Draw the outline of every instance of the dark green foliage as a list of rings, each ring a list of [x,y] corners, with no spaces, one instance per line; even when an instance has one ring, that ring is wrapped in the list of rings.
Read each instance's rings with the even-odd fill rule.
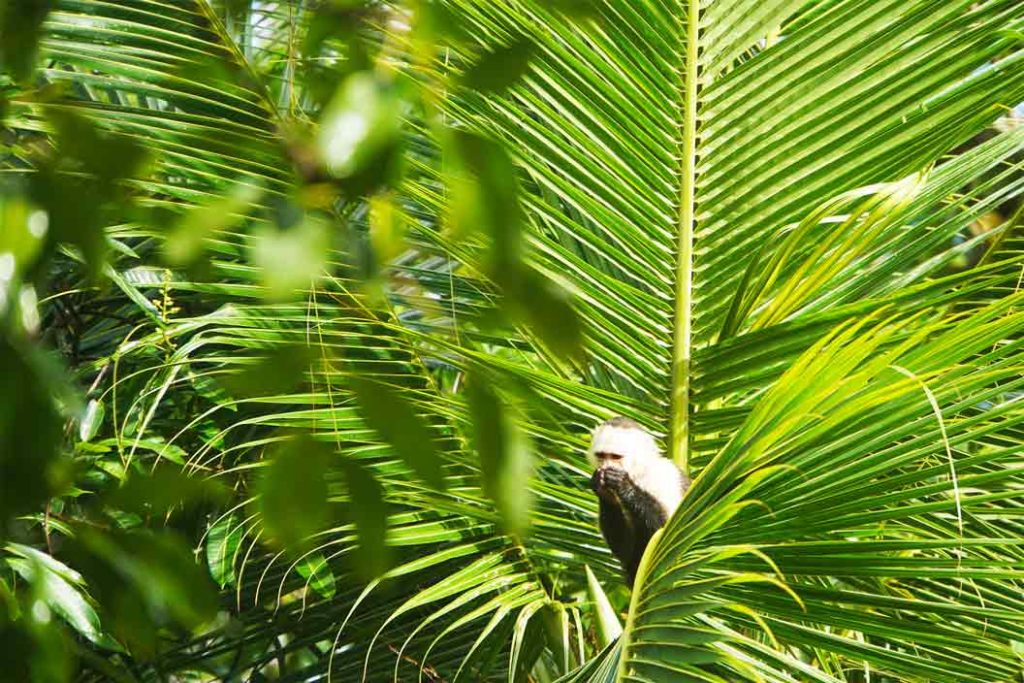
[[[0,72],[9,72],[16,80],[27,81],[36,66],[37,51],[42,25],[54,4],[51,0],[6,0],[0,7]]]
[[[44,376],[39,373],[30,360],[34,353],[12,343],[0,333],[0,402],[0,540],[5,536],[3,532],[13,517],[37,509],[58,490],[60,456],[58,449],[61,439],[61,421]]]
[[[158,534],[145,531],[128,532],[112,530],[103,531],[83,527],[79,529],[68,551],[69,558],[82,573],[102,610],[103,621],[118,640],[126,644],[133,654],[143,659],[148,659],[157,655],[160,649],[159,629],[166,627],[192,630],[212,619],[217,609],[217,592],[209,577],[198,565],[184,540],[168,532]]]
[[[1019,207],[1024,129],[1004,119],[986,143],[961,147],[1024,97],[1019,2],[788,3],[782,0],[640,3],[629,0],[324,2],[12,0],[0,5],[0,491],[0,679],[43,681],[283,680],[390,681],[618,680],[927,680],[980,683],[1020,678],[1021,547],[1021,257]],[[647,424],[696,477],[692,494],[651,552],[631,597],[598,533],[585,453],[588,429],[615,413]]]

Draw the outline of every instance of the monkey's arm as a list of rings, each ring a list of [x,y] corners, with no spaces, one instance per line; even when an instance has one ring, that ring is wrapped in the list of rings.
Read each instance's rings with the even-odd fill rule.
[[[627,476],[621,489],[620,498],[624,510],[632,522],[634,529],[634,541],[632,551],[627,570],[629,586],[632,587],[643,555],[652,537],[667,522],[667,511],[656,499],[647,492],[634,484]]]
[[[632,586],[643,553],[651,537],[667,521],[667,513],[663,506],[650,494],[637,486],[625,472],[616,468],[597,471],[592,480],[592,486],[599,496],[601,503],[601,528],[607,542],[622,564],[628,584]]]

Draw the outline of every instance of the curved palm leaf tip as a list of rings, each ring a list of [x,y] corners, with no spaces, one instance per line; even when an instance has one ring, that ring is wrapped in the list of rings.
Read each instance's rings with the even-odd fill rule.
[[[245,636],[213,635],[168,652],[162,671],[206,669],[224,677],[275,666],[291,653],[296,678],[323,671],[328,655],[334,680],[488,676],[488,672],[555,673],[597,651],[573,596],[583,589],[586,562],[609,584],[619,579],[593,523],[594,501],[583,489],[583,434],[599,416],[627,413],[667,436],[674,454],[697,476],[687,504],[648,554],[619,643],[584,667],[573,680],[842,680],[859,676],[903,680],[1011,680],[1019,671],[1021,529],[1013,513],[1020,486],[1020,252],[1011,236],[978,268],[958,273],[948,267],[969,245],[950,249],[951,240],[998,203],[1021,195],[1019,128],[951,159],[943,156],[1024,97],[1019,2],[633,2],[609,0],[584,19],[551,12],[549,3],[446,3],[482,50],[528,37],[532,47],[524,82],[504,94],[457,93],[443,102],[445,117],[505,140],[521,172],[531,265],[571,291],[586,321],[590,365],[579,375],[526,339],[495,355],[465,342],[495,343],[468,323],[488,301],[490,288],[450,267],[468,256],[463,244],[419,225],[409,237],[428,256],[397,265],[446,303],[444,312],[370,321],[343,302],[356,282],[338,279],[307,306],[253,306],[250,269],[231,230],[213,236],[218,275],[211,284],[124,257],[116,269],[118,320],[150,320],[152,335],[97,324],[91,338],[122,364],[116,387],[139,396],[117,419],[146,428],[117,432],[136,457],[158,455],[232,475],[252,467],[271,427],[311,427],[353,447],[395,503],[387,539],[397,555],[386,591],[362,591],[343,561],[354,549],[349,527],[333,530],[300,562],[263,553],[252,518],[225,521],[212,539],[214,575],[234,584]],[[103,127],[150,141],[159,150],[157,174],[142,185],[155,202],[199,202],[240,180],[275,194],[289,192],[276,126],[283,114],[305,118],[294,36],[313,20],[290,3],[247,7],[219,21],[216,3],[176,6],[137,0],[130,3],[70,3],[55,14],[46,47],[60,64],[45,76],[69,82]],[[211,378],[236,371],[296,338],[311,339],[318,358],[360,358],[367,372],[400,384],[419,412],[447,424],[466,424],[467,406],[444,391],[453,371],[490,372],[533,390],[529,430],[541,452],[561,454],[540,471],[533,485],[538,501],[529,542],[517,545],[498,532],[472,456],[455,456],[446,496],[423,490],[366,427],[335,366],[317,364],[307,386],[225,399]],[[421,225],[436,225],[445,210],[429,160],[402,186]],[[176,385],[218,404],[197,417],[169,418],[159,409]],[[251,80],[217,77],[202,69],[228,56]],[[222,669],[217,656],[227,646],[260,654]],[[169,292],[188,312],[152,308],[153,291]],[[13,107],[26,129],[46,128],[34,111]],[[111,233],[135,244],[146,233],[120,227]],[[1014,229],[1003,223],[976,243]],[[110,349],[110,338],[134,340],[123,349]]]

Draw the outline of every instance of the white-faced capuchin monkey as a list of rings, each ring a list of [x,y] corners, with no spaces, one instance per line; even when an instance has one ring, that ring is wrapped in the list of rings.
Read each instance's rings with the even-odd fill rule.
[[[670,459],[663,457],[653,437],[636,422],[625,417],[615,417],[601,424],[594,430],[589,456],[596,469],[591,479],[591,488],[597,493],[600,503],[599,522],[604,538],[621,563],[628,585],[632,587],[641,558],[653,534],[664,525],[677,508],[690,484],[689,480]]]

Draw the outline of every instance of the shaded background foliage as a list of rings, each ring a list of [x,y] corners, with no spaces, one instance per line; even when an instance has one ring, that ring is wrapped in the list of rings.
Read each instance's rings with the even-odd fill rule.
[[[0,392],[0,538],[4,540],[0,640],[15,680],[413,680],[605,680],[1013,680],[1021,674],[1020,384],[1021,129],[1009,108],[1024,98],[1018,3],[697,2],[118,2],[6,2],[0,27],[3,133]],[[594,525],[595,502],[586,491],[585,434],[596,420],[621,412],[650,426],[697,479],[688,503],[649,558],[643,589],[629,597]],[[619,610],[626,634],[606,649]]]

